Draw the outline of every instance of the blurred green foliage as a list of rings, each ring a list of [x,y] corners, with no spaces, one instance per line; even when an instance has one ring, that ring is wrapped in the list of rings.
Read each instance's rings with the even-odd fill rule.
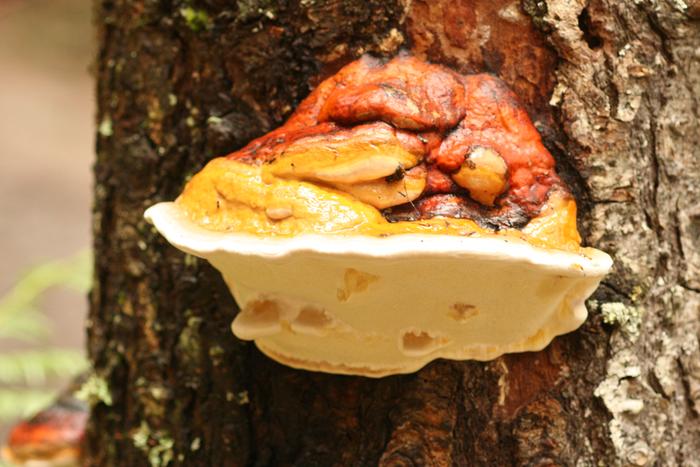
[[[82,294],[86,293],[90,285],[91,254],[83,252],[67,259],[53,261],[36,266],[25,275],[4,297],[0,297],[0,340],[8,340],[30,344],[40,344],[51,332],[51,328],[40,306],[40,299],[45,292],[54,287],[64,287]],[[65,378],[76,374],[88,367],[80,351],[54,348],[45,348],[40,350],[19,350],[0,353],[0,423],[35,412],[50,402],[56,393],[47,384],[55,377]]]

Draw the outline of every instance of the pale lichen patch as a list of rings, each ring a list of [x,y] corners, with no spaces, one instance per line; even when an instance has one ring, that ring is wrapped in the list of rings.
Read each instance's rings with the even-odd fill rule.
[[[392,28],[389,32],[388,35],[381,39],[378,45],[379,51],[386,53],[391,53],[397,50],[404,43],[405,39],[402,33],[396,28]]]
[[[173,447],[175,442],[172,437],[163,430],[153,432],[146,421],[142,421],[138,429],[133,433],[131,437],[135,447],[136,447],[146,454],[148,460],[151,467],[163,467],[171,463],[174,457]]]
[[[102,120],[99,125],[98,130],[99,135],[106,138],[112,136],[113,132],[113,126],[111,118],[108,114]]]
[[[502,371],[501,375],[498,380],[498,386],[499,392],[498,401],[498,405],[503,406],[505,403],[508,393],[508,378],[509,370],[504,360],[499,358],[498,363]]]
[[[247,390],[245,390],[236,394],[236,398],[235,399],[238,405],[245,405],[249,403],[250,403],[249,394]]]
[[[211,21],[206,11],[199,9],[195,9],[189,6],[180,9],[180,14],[184,19],[188,26],[192,31],[198,32],[204,29],[208,29],[211,25]]]
[[[99,403],[103,403],[107,406],[111,406],[113,401],[107,381],[103,378],[93,373],[88,378],[82,385],[76,393],[75,397],[80,400],[87,402],[89,405],[93,406]]]
[[[639,429],[631,429],[627,417],[634,416],[640,413],[644,408],[644,400],[631,396],[630,392],[638,391],[640,384],[638,379],[641,375],[641,368],[638,356],[634,354],[633,349],[625,349],[616,354],[608,363],[606,379],[602,381],[594,391],[594,395],[601,398],[613,417],[609,424],[610,434],[613,444],[618,452],[626,452],[630,455],[634,452],[647,452],[651,458],[654,453],[645,445],[640,447],[639,443],[643,443]]]
[[[637,307],[626,305],[620,302],[608,302],[600,305],[600,310],[603,317],[603,321],[608,324],[617,325],[628,334],[632,336],[638,335],[641,322],[642,314],[641,310]]]
[[[194,438],[190,445],[190,450],[194,452],[198,450],[201,446],[201,438],[197,437],[195,438]]]

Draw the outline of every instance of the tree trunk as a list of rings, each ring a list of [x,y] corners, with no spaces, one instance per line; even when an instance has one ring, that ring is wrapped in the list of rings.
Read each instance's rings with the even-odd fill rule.
[[[92,415],[85,445],[88,465],[296,465],[300,466],[429,465],[700,465],[700,123],[700,3],[696,0],[435,0],[238,0],[103,0],[95,2],[100,47],[96,62],[98,122],[94,228],[96,260],[88,330],[90,358],[94,366]],[[616,267],[589,302],[590,316],[582,329],[557,339],[542,352],[508,355],[487,363],[438,360],[415,374],[373,379],[306,372],[281,366],[232,336],[229,325],[237,309],[219,274],[206,263],[174,250],[141,217],[146,207],[177,196],[186,180],[214,156],[224,155],[281,123],[315,84],[364,52],[391,57],[401,49],[464,73],[486,71],[502,77],[521,98],[577,198],[584,242],[613,254]]]

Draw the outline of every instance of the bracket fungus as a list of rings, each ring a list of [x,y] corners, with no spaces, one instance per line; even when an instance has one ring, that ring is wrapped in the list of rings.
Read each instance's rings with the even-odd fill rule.
[[[52,405],[14,426],[9,434],[7,446],[2,447],[0,459],[5,461],[14,466],[77,467],[80,463],[81,444],[83,440],[85,428],[89,414],[87,404],[75,398],[73,394],[75,387],[64,393]]]
[[[403,55],[386,62],[370,57],[360,58],[320,84],[283,125],[228,156],[214,159],[192,179],[176,202],[160,203],[147,210],[146,216],[175,247],[208,260],[222,273],[241,309],[231,326],[236,337],[254,341],[261,351],[277,361],[297,368],[376,377],[415,371],[436,358],[489,360],[507,352],[540,350],[556,336],[576,329],[587,318],[584,302],[613,264],[608,254],[582,246],[576,226],[576,203],[556,172],[553,159],[517,98],[500,79],[484,74],[462,76],[446,68]]]

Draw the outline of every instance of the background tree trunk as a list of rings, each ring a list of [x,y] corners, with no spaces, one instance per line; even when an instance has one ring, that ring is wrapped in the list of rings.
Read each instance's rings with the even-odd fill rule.
[[[86,445],[86,463],[92,465],[344,465],[700,465],[700,123],[700,3],[696,0],[435,0],[238,0],[97,0],[95,9],[100,43],[96,64],[98,123],[94,226],[96,267],[88,328],[95,400]],[[522,98],[579,201],[584,242],[614,254],[615,269],[589,302],[591,315],[582,329],[556,340],[543,352],[509,355],[487,363],[436,361],[416,374],[373,379],[298,371],[279,365],[232,336],[229,326],[236,308],[218,273],[207,264],[172,248],[142,219],[143,210],[155,202],[175,199],[187,179],[214,156],[222,155],[280,124],[316,83],[363,53],[392,56],[402,48],[465,73],[487,71],[502,77]]]

